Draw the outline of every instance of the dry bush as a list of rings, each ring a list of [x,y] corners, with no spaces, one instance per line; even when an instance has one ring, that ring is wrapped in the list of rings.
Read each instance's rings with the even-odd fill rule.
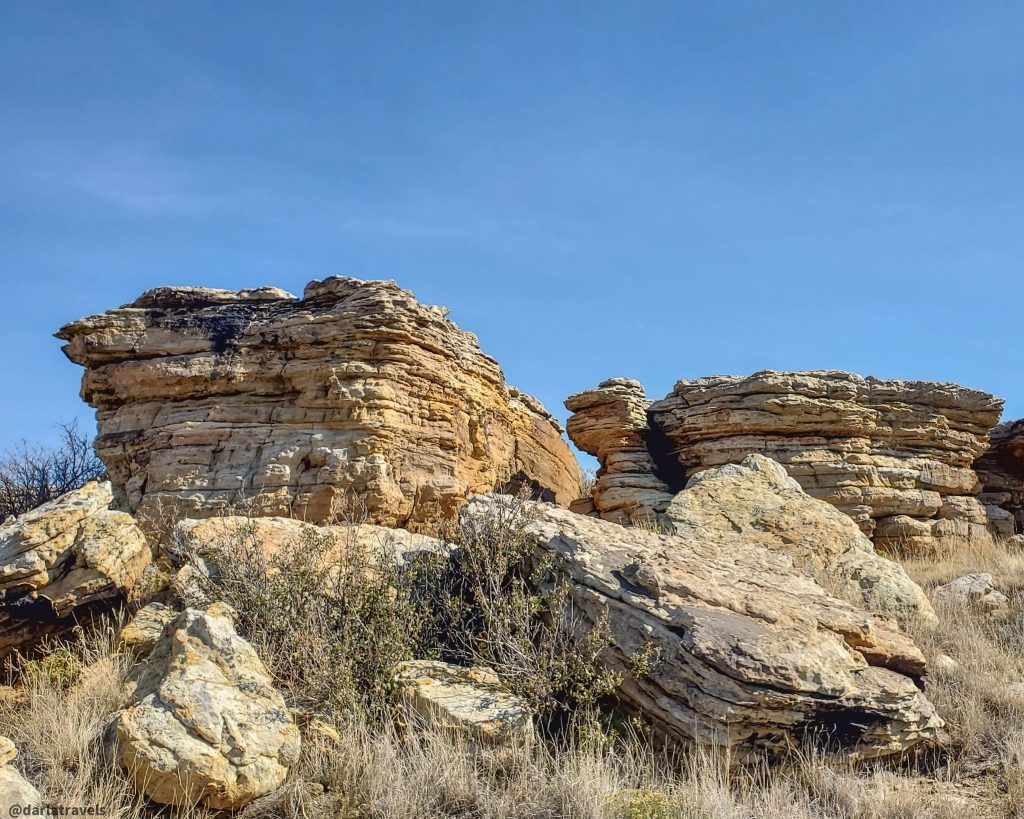
[[[61,441],[54,448],[31,447],[23,441],[19,449],[10,451],[0,456],[0,523],[10,515],[18,516],[105,474],[105,467],[96,456],[88,439],[78,431],[77,423],[61,424]]]
[[[268,555],[251,524],[245,523],[215,543],[190,542],[182,545],[206,600],[220,599],[237,611],[239,632],[252,643],[292,707],[305,712],[360,709],[373,720],[387,712],[393,669],[398,662],[412,658],[418,637],[417,611],[407,587],[409,581],[385,542],[376,550],[362,544],[350,527],[341,539],[315,527],[304,527],[301,536]]]
[[[412,587],[420,603],[425,629],[421,647],[441,659],[463,665],[483,665],[494,669],[510,690],[525,699],[547,728],[558,722],[564,727],[568,714],[575,714],[578,726],[602,697],[612,694],[619,684],[618,676],[602,668],[601,655],[609,640],[604,623],[588,629],[574,613],[567,577],[552,554],[539,555],[527,529],[534,511],[523,497],[503,497],[486,516],[463,515],[458,524],[442,532],[452,547],[448,560],[421,565]]]

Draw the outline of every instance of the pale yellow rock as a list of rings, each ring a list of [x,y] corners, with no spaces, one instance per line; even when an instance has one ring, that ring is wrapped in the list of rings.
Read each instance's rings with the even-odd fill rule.
[[[134,673],[131,703],[119,715],[116,724],[118,758],[142,793],[154,803],[183,806],[197,801],[213,809],[237,809],[281,786],[300,751],[300,734],[286,706],[253,648],[235,633],[231,609],[216,604],[205,611],[187,608],[164,632],[155,649]]]
[[[97,452],[108,468],[120,506],[132,510],[151,529],[165,531],[179,518],[208,516],[235,505],[258,515],[295,516],[315,522],[333,522],[354,494],[365,507],[371,523],[417,528],[453,515],[469,494],[525,485],[542,497],[567,505],[579,494],[578,467],[557,423],[536,400],[507,385],[497,362],[480,351],[477,338],[448,320],[446,309],[421,304],[392,282],[334,277],[309,283],[302,299],[271,288],[234,292],[192,288],[158,288],[122,308],[71,323],[60,330],[68,358],[84,366],[82,397],[98,410]]]
[[[121,631],[118,639],[119,645],[123,650],[136,657],[143,657],[152,651],[159,640],[166,625],[177,618],[178,613],[174,608],[158,602],[153,602],[139,610]]]
[[[109,482],[92,482],[23,515],[0,528],[0,655],[30,644],[43,636],[58,633],[72,627],[90,612],[131,598],[152,556],[145,537],[130,515],[108,509],[113,496]]]
[[[788,555],[762,546],[753,533],[742,541],[719,544],[693,530],[670,536],[579,515],[548,505],[530,504],[524,531],[541,553],[553,553],[568,576],[574,616],[584,628],[606,621],[611,641],[603,660],[624,676],[619,701],[650,720],[658,734],[731,748],[738,759],[785,751],[794,744],[824,732],[850,757],[865,758],[897,754],[936,737],[943,723],[915,681],[927,670],[923,654],[895,623],[831,595]],[[490,495],[471,499],[462,514],[491,517],[509,499]],[[657,577],[657,595],[628,581],[625,571],[640,563]],[[641,654],[656,657],[638,677],[633,659]]]
[[[481,667],[466,668],[438,661],[416,660],[400,664],[394,677],[400,701],[414,714],[436,728],[455,731],[482,745],[491,746],[528,743],[534,736],[530,710],[523,700],[507,691],[493,670]]]
[[[0,736],[0,817],[31,815],[22,811],[27,808],[40,808],[42,804],[41,796],[35,787],[30,784],[11,763],[17,758],[17,748],[8,737]]]
[[[686,490],[677,494],[659,518],[664,531],[694,539],[701,538],[725,548],[745,549],[750,543],[790,556],[797,567],[803,569],[834,594],[866,610],[900,618],[936,619],[924,590],[911,580],[900,564],[876,553],[872,544],[851,519],[831,505],[808,496],[779,463],[760,455],[749,455],[740,463],[705,470],[691,478]]]

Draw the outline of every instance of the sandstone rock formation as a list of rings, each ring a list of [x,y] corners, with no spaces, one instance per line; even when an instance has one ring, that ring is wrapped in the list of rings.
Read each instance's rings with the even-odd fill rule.
[[[69,359],[86,367],[81,396],[98,410],[97,453],[108,468],[119,504],[157,528],[186,516],[201,517],[238,502],[261,515],[294,515],[315,522],[333,521],[351,489],[365,505],[372,523],[411,527],[453,515],[466,496],[508,484],[528,486],[543,498],[567,505],[579,492],[578,467],[555,421],[536,400],[506,385],[497,363],[480,351],[476,337],[449,321],[443,308],[423,305],[393,283],[336,277],[309,283],[301,300],[272,287],[234,292],[199,288],[157,288],[122,308],[71,323],[58,332]]]
[[[674,494],[666,483],[658,477],[657,467],[652,458],[648,439],[651,435],[647,414],[650,403],[641,384],[632,379],[614,378],[603,382],[595,389],[575,394],[564,402],[571,414],[566,430],[574,444],[581,450],[597,457],[601,465],[593,493],[594,506],[602,518],[621,523],[655,519],[657,513],[663,511]]]
[[[989,448],[974,465],[983,484],[982,499],[991,505],[997,505],[1011,513],[1016,523],[1016,531],[1024,533],[1024,419],[999,425],[991,432]]]
[[[205,611],[187,608],[164,633],[155,649],[134,674],[132,702],[117,718],[116,729],[118,758],[145,797],[159,804],[185,806],[198,801],[213,809],[237,809],[280,786],[300,753],[299,731],[254,649],[236,634],[229,609],[217,603]]]
[[[0,656],[12,649],[29,646],[43,636],[64,631],[99,608],[106,608],[131,596],[152,556],[143,534],[129,514],[108,509],[112,497],[110,483],[91,482],[82,488],[66,494],[0,527]]]
[[[810,497],[779,463],[757,454],[748,456],[740,463],[709,469],[692,476],[685,491],[676,494],[659,519],[665,532],[710,541],[724,548],[745,549],[752,543],[791,557],[798,568],[802,568],[831,593],[869,611],[901,618],[918,617],[930,621],[935,615],[924,591],[908,577],[900,564],[876,553],[871,542],[850,518],[831,505]]]
[[[534,737],[530,711],[525,702],[503,688],[500,680],[493,670],[481,667],[465,668],[438,661],[415,660],[402,663],[396,671],[395,680],[398,697],[411,714],[438,728],[457,731],[482,746],[492,746],[527,743]]]
[[[605,382],[596,390],[571,397],[566,405],[575,412],[567,424],[574,443],[602,460],[593,504],[600,515],[614,519],[655,515],[665,506],[665,488],[650,489],[651,478],[666,486],[669,494],[682,488],[686,479],[702,469],[741,461],[747,454],[760,453],[780,462],[811,496],[828,501],[849,515],[880,548],[927,551],[941,544],[1011,533],[1007,513],[978,497],[981,486],[971,464],[987,447],[989,430],[997,423],[1003,402],[991,395],[950,384],[910,381],[888,381],[836,371],[789,373],[765,371],[746,377],[718,376],[678,382],[669,397],[646,406],[646,423],[640,408],[645,403],[638,385],[630,389],[630,412],[623,412],[623,397],[609,398],[624,391],[624,379]],[[646,453],[638,452],[638,438],[646,442]],[[629,477],[613,479],[621,471]]]
[[[850,756],[865,758],[900,752],[936,736],[943,723],[915,682],[925,671],[924,655],[893,623],[830,595],[787,556],[763,547],[753,540],[741,549],[686,532],[672,536],[618,525],[545,505],[535,505],[525,529],[540,551],[558,554],[570,579],[574,613],[588,627],[606,618],[612,641],[605,660],[624,675],[619,698],[651,720],[656,730],[668,736],[733,747],[738,757],[783,751],[805,740],[824,738]],[[492,495],[471,498],[463,515],[490,515],[509,499]],[[626,579],[626,569],[639,563],[657,582],[657,594]],[[642,675],[635,675],[631,659],[643,653],[654,658]]]
[[[17,758],[17,750],[13,742],[6,737],[0,735],[0,817],[32,815],[27,809],[41,809],[41,795],[19,772],[11,763]]]

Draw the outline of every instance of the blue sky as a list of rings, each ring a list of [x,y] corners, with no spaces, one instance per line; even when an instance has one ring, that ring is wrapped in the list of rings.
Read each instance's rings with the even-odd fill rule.
[[[510,382],[534,394],[562,418],[562,398],[616,374],[637,377],[659,398],[680,378],[763,369],[841,368],[883,376],[959,381],[1006,397],[1008,418],[1024,415],[1020,332],[1024,289],[1024,5],[1017,3],[623,2],[217,3],[12,2],[0,5],[0,366],[7,400],[0,402],[0,444],[54,438],[54,424],[77,416],[92,429],[92,412],[77,399],[80,370],[64,359],[51,333],[67,320],[120,305],[154,285],[279,286],[298,292],[307,280],[334,274],[395,279],[424,301],[442,304],[502,363]]]

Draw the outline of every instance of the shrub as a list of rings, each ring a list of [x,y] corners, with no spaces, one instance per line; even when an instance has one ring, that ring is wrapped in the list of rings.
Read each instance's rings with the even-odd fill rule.
[[[54,448],[31,447],[23,441],[20,448],[0,456],[0,523],[10,515],[17,516],[22,514],[104,475],[106,469],[96,456],[87,437],[80,433],[76,422],[61,425],[61,441]]]
[[[207,596],[227,602],[237,612],[239,632],[250,641],[281,686],[291,705],[301,710],[347,710],[357,708],[373,721],[386,709],[393,668],[399,661],[411,658],[417,637],[416,614],[406,581],[386,543],[378,549],[367,548],[348,527],[349,536],[339,538],[314,527],[304,527],[301,537],[269,555],[248,523],[216,543],[185,543],[187,559],[194,565],[196,578]]]
[[[493,668],[513,692],[524,697],[543,720],[578,712],[585,713],[620,684],[618,676],[602,668],[599,658],[609,639],[605,623],[588,629],[574,613],[567,580],[551,553],[540,557],[527,532],[532,507],[522,498],[509,497],[488,516],[464,516],[444,534],[454,547],[447,562],[421,573],[414,588],[420,593],[425,613],[422,621],[429,629],[423,641],[443,659],[463,665],[484,665]]]

